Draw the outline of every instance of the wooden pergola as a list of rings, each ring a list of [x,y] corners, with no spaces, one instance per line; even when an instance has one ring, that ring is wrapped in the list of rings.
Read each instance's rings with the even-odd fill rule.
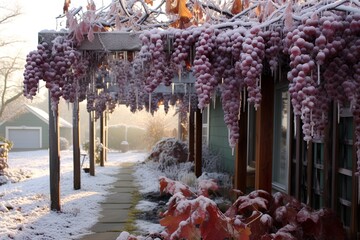
[[[49,147],[50,169],[50,183],[51,209],[58,211],[61,209],[60,198],[60,162],[59,139],[59,114],[57,110],[53,112],[49,99]],[[138,34],[119,32],[103,32],[95,34],[95,38],[93,42],[85,40],[78,49],[80,51],[97,52],[106,50],[108,52],[139,51],[141,45]],[[189,116],[189,160],[195,162],[195,173],[198,178],[201,174],[202,144],[202,112],[198,109],[191,108]],[[81,168],[80,164],[81,160],[79,133],[79,102],[75,101],[73,104],[73,161],[74,190],[81,189]],[[161,85],[153,92],[158,93],[166,93],[171,94],[187,91],[195,91],[192,90],[195,79],[190,74],[188,77],[180,79],[176,76],[173,81],[174,86],[167,86]],[[95,121],[94,112],[89,112],[89,159],[90,175],[95,177]],[[99,119],[100,123],[100,141],[103,146],[100,156],[100,166],[104,166],[107,159],[108,142],[106,142],[108,131],[107,112],[104,112]],[[58,36],[64,33],[53,31],[43,31],[38,33],[39,43],[46,42],[51,45],[53,40]],[[175,86],[187,84],[186,88]],[[133,44],[123,44],[130,42]]]

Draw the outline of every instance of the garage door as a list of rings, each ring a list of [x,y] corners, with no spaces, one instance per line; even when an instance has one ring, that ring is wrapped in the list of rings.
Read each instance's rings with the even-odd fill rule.
[[[41,148],[41,131],[39,128],[33,129],[13,129],[9,128],[8,131],[8,139],[10,139],[14,144],[12,148],[17,149],[21,148],[28,149],[26,148],[33,149]]]

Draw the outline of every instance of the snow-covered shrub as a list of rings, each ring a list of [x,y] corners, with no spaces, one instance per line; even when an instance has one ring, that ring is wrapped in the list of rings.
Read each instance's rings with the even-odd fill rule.
[[[60,150],[68,150],[69,148],[69,142],[66,138],[62,137],[60,137]]]
[[[160,163],[159,167],[163,169],[164,169],[169,166],[172,166],[178,163],[180,163],[187,162],[188,158],[188,149],[187,144],[177,139],[173,138],[165,138],[157,142],[151,151],[147,159],[148,160]]]
[[[7,160],[8,150],[9,152],[13,145],[13,143],[11,141],[5,138],[0,136],[0,142],[6,143],[4,144],[6,145],[2,145],[4,146],[0,148],[0,175],[3,175],[3,171],[8,167]]]
[[[202,148],[202,171],[205,172],[223,172],[224,170],[222,164],[222,158],[221,154],[209,149],[210,148],[206,145],[203,145]]]
[[[95,159],[96,163],[99,163],[100,161],[100,154],[102,150],[103,146],[101,143],[99,138],[96,138],[95,143]],[[90,157],[89,146],[89,141],[85,141],[87,142],[83,143],[83,150],[85,150],[88,154]]]

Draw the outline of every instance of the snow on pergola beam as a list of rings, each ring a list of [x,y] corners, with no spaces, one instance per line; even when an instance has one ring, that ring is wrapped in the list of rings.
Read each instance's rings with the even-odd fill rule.
[[[118,32],[100,32],[98,33],[94,33],[94,40],[91,42],[86,38],[81,44],[78,49],[80,50],[97,51],[139,51],[141,47],[141,43],[139,39],[140,33]],[[46,42],[51,45],[52,41],[58,36],[63,36],[68,34],[68,32],[64,31],[63,32],[59,31],[53,31],[45,30],[38,33],[38,42]]]

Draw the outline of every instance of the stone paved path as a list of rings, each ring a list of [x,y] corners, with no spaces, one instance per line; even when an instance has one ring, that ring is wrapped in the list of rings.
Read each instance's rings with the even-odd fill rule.
[[[118,179],[114,182],[113,187],[110,191],[110,193],[104,201],[100,203],[101,209],[100,216],[97,223],[90,229],[93,233],[82,237],[80,240],[115,240],[119,235],[126,223],[128,218],[128,214],[130,210],[132,204],[133,194],[137,189],[137,188],[133,181],[134,179],[132,175],[133,170],[132,166],[127,166],[125,167],[121,167],[119,172],[117,175]]]

